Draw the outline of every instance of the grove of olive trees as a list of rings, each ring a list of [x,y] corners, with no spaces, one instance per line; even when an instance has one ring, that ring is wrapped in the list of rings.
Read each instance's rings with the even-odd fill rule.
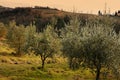
[[[60,33],[58,34],[55,30],[55,26],[57,26],[53,24],[52,26],[48,25],[42,32],[38,32],[35,26],[31,24],[31,25],[26,27],[22,25],[16,26],[17,25],[13,22],[6,26],[2,24],[0,24],[0,39],[2,38],[6,38],[5,43],[9,45],[10,47],[14,49],[16,55],[19,56],[25,55],[22,53],[29,53],[30,51],[34,52],[35,55],[39,56],[41,60],[42,68],[44,68],[46,60],[50,57],[54,57],[54,55],[58,55],[59,51],[63,53],[61,54],[66,57],[69,63],[69,68],[75,70],[75,69],[79,69],[81,67],[88,68],[94,73],[96,77],[95,80],[100,80],[102,72],[103,74],[104,72],[103,68],[104,69],[113,74],[114,74],[115,78],[119,79],[120,71],[120,37],[119,33],[116,33],[113,26],[111,28],[112,24],[108,22],[103,22],[99,23],[99,21],[94,22],[96,23],[91,23],[95,20],[86,22],[86,25],[81,25],[81,24],[77,18],[78,17],[74,17],[68,25],[60,25],[61,27],[62,28],[58,29]]]

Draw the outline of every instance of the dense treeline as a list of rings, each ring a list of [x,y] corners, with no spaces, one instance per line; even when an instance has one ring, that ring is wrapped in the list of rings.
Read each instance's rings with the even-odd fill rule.
[[[15,21],[16,23],[16,25],[22,25],[27,26],[31,24],[32,22],[36,27],[37,25],[37,27],[39,31],[43,31],[43,30],[48,24],[52,24],[51,22],[53,17],[54,18],[58,21],[57,22],[56,27],[59,28],[61,28],[61,24],[64,25],[68,23],[70,19],[69,18],[69,14],[67,17],[67,12],[59,11],[61,10],[54,9],[47,7],[37,7],[33,8],[29,7],[23,8],[17,7],[19,8],[10,9],[0,12],[0,22],[4,23],[5,24],[9,24],[10,21]]]
[[[111,72],[115,76],[117,80],[119,80],[120,70],[119,72],[120,66],[120,36],[118,31],[116,34],[115,24],[113,20],[107,17],[105,18],[95,18],[91,20],[90,20],[83,18],[78,18],[81,16],[76,16],[78,17],[71,17],[71,19],[69,23],[65,25],[63,25],[63,21],[59,20],[57,21],[54,17],[51,21],[52,24],[45,26],[47,27],[42,30],[42,32],[38,31],[38,28],[33,24],[32,24],[28,26],[21,25],[17,26],[15,22],[11,22],[7,25],[6,23],[5,25],[1,23],[0,26],[0,38],[1,42],[7,44],[12,48],[15,50],[11,53],[15,56],[19,56],[19,57],[30,52],[30,51],[39,56],[42,62],[42,68],[44,68],[46,59],[49,57],[54,57],[55,55],[59,55],[61,52],[63,57],[64,55],[68,60],[70,69],[79,69],[79,67],[87,68],[91,69],[92,73],[96,74],[96,80],[100,80],[100,77],[101,73],[106,73]],[[56,28],[57,23],[62,28]],[[66,19],[66,21],[68,20],[70,19]],[[106,70],[101,70],[104,69]]]
[[[119,17],[109,16],[105,17],[107,16],[99,16],[87,14],[81,14],[66,12],[60,10],[54,9],[47,7],[41,7],[37,6],[34,8],[28,7],[24,8],[20,8],[20,7],[12,9],[10,9],[8,8],[7,10],[0,12],[0,22],[4,23],[5,24],[9,24],[10,21],[15,21],[17,26],[22,25],[27,26],[31,24],[31,23],[35,25],[37,27],[38,31],[43,31],[45,27],[49,24],[52,25],[54,24],[57,29],[61,29],[63,27],[67,24],[67,25],[70,24],[70,21],[74,15],[78,15],[78,19],[81,23],[79,24],[82,26],[86,25],[88,23],[94,23],[95,25],[100,23],[102,24],[106,23],[109,24],[114,23],[111,25],[116,27],[115,28],[116,32],[119,32],[120,28],[119,26],[120,22]]]

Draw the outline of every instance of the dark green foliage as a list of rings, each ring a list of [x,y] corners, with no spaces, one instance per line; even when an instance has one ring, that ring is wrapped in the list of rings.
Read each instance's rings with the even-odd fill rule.
[[[35,24],[37,28],[37,32],[43,32],[45,28],[50,22],[50,20],[48,18],[44,19],[40,16],[36,16],[38,17],[35,17]]]
[[[55,26],[58,30],[66,26],[65,25],[63,18],[62,20],[62,18],[58,18],[57,21],[56,25]]]
[[[69,25],[70,23],[70,16],[66,15],[64,18],[64,20],[65,24]]]
[[[58,19],[57,28],[59,28],[64,27],[64,23],[63,25],[64,20],[64,18],[67,23],[68,20],[66,16],[65,18],[66,13],[67,12],[61,12],[59,11],[61,10],[54,9],[47,7],[36,7],[38,8],[34,7],[36,8],[28,7],[26,7],[22,8],[18,7],[13,9],[12,8],[4,11],[4,10],[0,12],[0,22],[2,22],[6,24],[10,24],[8,23],[13,20],[15,21],[17,26],[20,25],[28,26],[32,23],[34,23],[37,28],[38,31],[43,31],[48,24],[51,24],[50,21],[52,17],[56,16],[56,18],[60,18],[61,20]],[[60,13],[60,16],[59,14]],[[62,13],[64,14],[61,14]]]

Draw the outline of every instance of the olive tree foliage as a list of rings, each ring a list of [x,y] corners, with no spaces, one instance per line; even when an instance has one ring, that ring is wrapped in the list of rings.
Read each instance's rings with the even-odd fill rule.
[[[119,34],[113,38],[113,42],[115,42],[109,46],[111,46],[109,50],[109,53],[111,53],[109,56],[109,60],[110,62],[108,66],[112,66],[110,68],[114,74],[115,78],[118,80],[120,80],[120,34]]]
[[[23,54],[23,50],[25,45],[26,36],[25,35],[25,30],[24,26],[20,25],[21,26],[16,26],[15,22],[11,22],[8,26],[8,31],[6,39],[7,39],[7,43],[13,48],[15,49],[16,53],[16,55],[20,55],[19,56]]]
[[[80,36],[79,32],[80,33],[79,21],[78,23],[77,17],[73,20],[71,20],[70,25],[68,25],[63,29],[61,31],[62,45],[63,56],[64,54],[67,58],[68,56],[69,66],[72,70],[73,69],[79,68],[79,65],[82,58],[80,60],[80,57],[82,57],[82,52],[81,54],[80,50],[82,47]]]
[[[73,66],[73,68],[76,67],[76,63],[75,65],[76,61],[78,65],[80,64],[84,65],[85,68],[90,68],[96,75],[96,80],[98,80],[100,79],[101,71],[102,68],[106,68],[108,70],[110,69],[115,72],[119,73],[120,59],[119,61],[120,57],[120,39],[119,35],[117,35],[113,29],[114,28],[109,27],[105,25],[106,26],[101,25],[97,26],[98,25],[91,26],[90,24],[83,27],[81,27],[79,26],[79,22],[76,21],[78,20],[73,20],[70,25],[63,29],[62,32],[62,36],[61,34],[62,39],[62,43],[63,47],[62,48],[63,54],[67,56],[70,63],[69,62],[70,67]],[[115,64],[117,65],[112,65]]]
[[[120,55],[120,47],[117,46],[116,48],[116,44],[120,46],[120,43],[118,41],[119,38],[113,30],[112,28],[100,27],[86,27],[81,29],[81,35],[83,36],[81,36],[83,40],[82,43],[83,41],[83,57],[85,58],[84,63],[86,66],[87,67],[93,70],[94,72],[95,70],[96,76],[96,80],[99,80],[100,79],[101,69],[104,68],[108,69],[108,70],[113,66],[110,66],[114,60],[115,60],[119,61],[117,63],[120,67],[119,63],[120,64],[119,58],[115,58],[119,56],[117,55]],[[119,69],[118,67],[117,69]]]
[[[37,55],[40,55],[42,63],[42,68],[44,68],[45,62],[48,57],[53,57],[55,53],[56,54],[60,49],[60,42],[58,38],[58,36],[55,32],[53,27],[49,26],[47,26],[47,28],[41,33],[37,33],[35,36],[35,41],[34,45],[32,49],[34,50]]]
[[[26,41],[24,49],[25,52],[31,52],[31,48],[33,47],[36,33],[37,33],[36,30],[37,32],[36,27],[37,26],[35,26],[31,24],[32,25],[27,26],[25,30]]]

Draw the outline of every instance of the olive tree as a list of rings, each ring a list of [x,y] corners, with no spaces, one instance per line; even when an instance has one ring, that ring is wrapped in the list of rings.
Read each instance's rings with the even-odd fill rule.
[[[80,57],[82,57],[82,53],[80,53],[81,46],[81,42],[80,37],[79,35],[74,35],[74,33],[72,34],[73,33],[69,34],[68,33],[67,37],[62,39],[63,43],[62,41],[63,49],[62,47],[63,55],[66,55],[64,56],[68,57],[69,64],[69,68],[74,69],[79,68],[79,65]]]
[[[56,54],[60,49],[60,44],[57,34],[55,32],[53,27],[49,26],[47,26],[47,28],[41,33],[36,33],[35,37],[35,41],[34,45],[32,49],[34,50],[37,55],[40,55],[42,63],[42,68],[44,68],[45,62],[48,57],[50,57],[54,56],[55,52]]]
[[[25,52],[29,52],[34,45],[35,35],[37,32],[36,33],[37,29],[36,31],[36,26],[35,26],[31,24],[32,25],[27,26],[25,30],[26,41],[25,44],[24,50]]]
[[[85,67],[86,68],[90,68],[96,75],[96,80],[98,80],[100,79],[101,69],[103,68],[110,69],[115,72],[116,72],[117,69],[119,73],[120,59],[119,61],[120,49],[120,40],[119,35],[116,34],[112,27],[110,27],[102,25],[97,25],[91,26],[90,24],[83,27],[81,27],[79,26],[79,22],[76,21],[78,20],[73,20],[70,24],[70,25],[65,27],[62,31],[62,36],[61,34],[62,39],[62,43],[63,47],[62,46],[63,53],[67,56],[71,67],[71,64],[74,59],[79,60],[76,62],[81,63],[82,61],[82,63]],[[116,63],[116,66],[114,66],[112,62],[114,62],[115,65]],[[73,64],[73,66],[75,65],[77,64]],[[118,62],[115,62],[116,60]],[[73,63],[75,63],[74,61]]]
[[[79,68],[80,61],[81,63],[82,61],[82,57],[81,59],[79,58],[83,56],[82,55],[81,51],[80,51],[82,47],[80,36],[80,29],[79,25],[80,25],[76,17],[73,21],[72,19],[69,26],[68,24],[64,29],[61,30],[62,35],[61,33],[62,43],[62,47],[63,55],[64,55],[68,58],[69,64],[69,68],[74,69]]]
[[[20,55],[18,56],[22,55],[22,54],[24,47],[26,38],[25,34],[25,30],[24,26],[20,25],[21,26],[15,26],[17,25],[13,22],[11,22],[8,27],[8,31],[7,35],[6,39],[7,37],[7,42],[11,47],[15,49],[16,53],[16,55]]]
[[[84,56],[84,63],[86,66],[87,67],[93,70],[94,72],[95,70],[96,76],[96,80],[100,80],[101,69],[103,68],[107,68],[107,69],[111,68],[110,63],[111,65],[111,61],[117,60],[117,61],[119,60],[114,58],[117,57],[118,54],[120,54],[120,47],[119,47],[116,47],[116,44],[119,44],[119,46],[120,46],[120,45],[118,41],[118,37],[115,32],[114,32],[112,28],[100,27],[84,27],[86,28],[82,28],[81,31],[81,36],[82,34],[81,38],[84,40],[82,40],[83,44],[83,51],[82,49]],[[118,61],[117,65],[119,63]]]

